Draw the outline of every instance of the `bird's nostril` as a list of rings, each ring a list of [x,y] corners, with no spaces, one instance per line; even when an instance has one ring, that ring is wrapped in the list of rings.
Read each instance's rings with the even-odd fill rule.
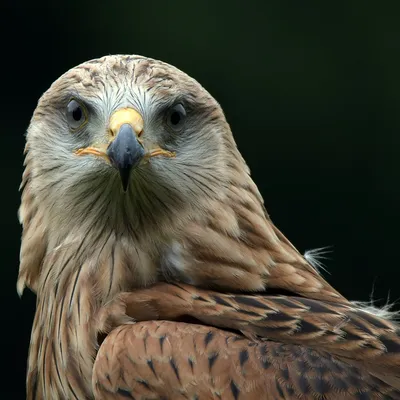
[[[110,137],[115,138],[115,137],[117,133],[115,130],[111,129],[109,129],[109,133]]]

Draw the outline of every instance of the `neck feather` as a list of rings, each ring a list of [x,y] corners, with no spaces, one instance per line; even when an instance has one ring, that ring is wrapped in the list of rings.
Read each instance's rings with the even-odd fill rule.
[[[67,240],[48,254],[44,260],[37,288],[37,308],[32,333],[28,367],[28,392],[31,398],[76,398],[80,399],[91,398],[91,379],[93,363],[98,345],[98,335],[106,328],[98,312],[119,293],[148,285],[155,281],[157,272],[154,262],[128,237],[118,237],[112,233],[98,238],[97,244],[93,244],[90,237]]]

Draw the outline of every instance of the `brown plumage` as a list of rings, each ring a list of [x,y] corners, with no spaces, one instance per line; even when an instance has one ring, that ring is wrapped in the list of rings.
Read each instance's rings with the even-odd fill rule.
[[[129,326],[122,326],[114,330],[104,343],[95,362],[94,373],[94,391],[97,399],[225,399],[229,400],[244,399],[254,400],[311,398],[338,399],[400,399],[400,392],[367,372],[364,368],[355,366],[336,358],[327,352],[316,350],[310,347],[271,341],[254,341],[238,335],[207,326],[165,321],[153,321]]]
[[[120,295],[119,300],[128,306],[125,312],[139,321],[162,319],[172,321],[190,320],[192,324],[167,322],[138,324],[123,327],[112,332],[101,347],[95,365],[93,383],[96,391],[105,393],[114,392],[118,399],[118,390],[132,391],[134,397],[141,395],[147,399],[148,389],[146,385],[139,384],[143,379],[152,389],[157,399],[167,394],[177,398],[217,398],[217,391],[224,398],[231,398],[232,394],[224,384],[230,380],[236,382],[237,389],[245,399],[308,398],[335,398],[340,394],[341,398],[380,398],[384,394],[393,398],[400,398],[398,375],[400,371],[399,358],[400,340],[396,324],[363,311],[352,305],[320,301],[296,296],[225,294],[183,285],[160,284],[151,288]],[[150,370],[157,364],[161,370],[173,358],[177,373],[187,382],[173,382],[174,376],[170,376],[167,384]],[[134,370],[127,369],[130,383],[123,385],[129,379],[123,371],[128,359]],[[197,373],[188,368],[189,357],[196,366]],[[237,334],[218,330],[213,327],[228,328]],[[163,354],[164,342],[170,342],[167,346],[169,353]],[[218,358],[220,369],[211,368]],[[223,384],[213,380],[224,380]]]
[[[28,286],[37,294],[37,309],[33,326],[28,365],[27,389],[28,399],[65,399],[118,398],[151,399],[251,399],[308,398],[399,398],[400,344],[397,325],[386,318],[369,313],[347,300],[331,287],[272,223],[265,211],[262,198],[237,148],[220,106],[196,81],[168,64],[138,56],[111,56],[81,64],[60,77],[40,99],[28,130],[20,216],[23,232],[18,290]]]

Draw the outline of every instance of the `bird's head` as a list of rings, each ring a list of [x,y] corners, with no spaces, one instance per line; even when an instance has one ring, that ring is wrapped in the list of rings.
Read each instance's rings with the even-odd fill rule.
[[[40,205],[46,208],[46,214],[57,227],[80,224],[90,226],[95,223],[119,225],[130,224],[134,231],[144,226],[170,226],[192,209],[201,210],[205,203],[223,194],[223,187],[229,184],[233,161],[244,164],[236,148],[231,133],[220,106],[200,84],[179,70],[163,62],[137,56],[108,56],[81,64],[61,76],[42,96],[34,113],[27,135],[27,166],[31,175],[29,184]]]

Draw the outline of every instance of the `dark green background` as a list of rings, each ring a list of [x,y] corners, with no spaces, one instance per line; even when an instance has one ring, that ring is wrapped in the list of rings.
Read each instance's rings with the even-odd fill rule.
[[[384,302],[389,292],[392,301],[400,297],[398,248],[400,216],[398,209],[400,197],[400,163],[398,155],[400,147],[400,3],[368,1],[351,2],[303,1],[171,1],[114,1],[100,6],[96,0],[87,0],[61,8],[56,5],[44,7],[37,2],[3,1],[0,15],[1,115],[2,140],[0,161],[2,181],[1,202],[2,217],[1,340],[2,398],[24,399],[25,366],[35,297],[27,292],[21,301],[15,292],[20,234],[16,214],[19,202],[18,187],[22,170],[23,135],[38,98],[58,76],[74,65],[89,59],[112,53],[136,53],[164,60],[180,68],[200,81],[220,102],[225,111],[240,149],[252,170],[273,220],[302,252],[309,248],[332,245],[332,254],[326,265],[332,274],[326,278],[343,294],[353,299],[367,300],[375,282],[375,297]]]

